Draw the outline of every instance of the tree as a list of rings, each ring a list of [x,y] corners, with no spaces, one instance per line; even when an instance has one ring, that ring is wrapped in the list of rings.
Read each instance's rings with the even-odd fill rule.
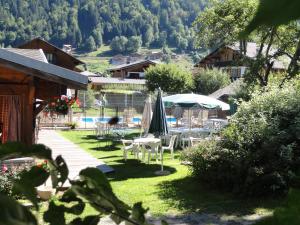
[[[287,57],[291,59],[287,75],[296,74],[295,67],[297,71],[297,61],[294,56],[298,54],[300,45],[300,30],[299,26],[295,21],[288,24],[279,26],[264,26],[257,29],[251,36],[246,37],[240,37],[241,33],[250,22],[255,15],[258,4],[258,0],[227,0],[223,1],[213,1],[211,5],[198,17],[195,23],[195,26],[198,31],[198,44],[208,47],[214,47],[222,45],[231,44],[238,41],[240,42],[240,51],[243,56],[241,59],[246,63],[249,68],[244,80],[249,84],[258,84],[262,86],[266,86],[271,72],[274,66],[274,62],[279,60],[282,57]],[[255,41],[258,45],[257,53],[255,59],[250,59],[246,57],[247,41]]]
[[[157,88],[159,87],[164,91],[166,92],[179,93],[192,90],[193,85],[193,81],[192,74],[184,69],[179,67],[175,64],[160,64],[158,65],[149,67],[146,71],[145,73],[146,85],[149,91],[153,91]]]
[[[85,48],[87,51],[93,51],[97,49],[95,41],[93,37],[94,36],[90,36],[87,40]]]
[[[300,18],[300,1],[296,0],[265,0],[263,1],[261,0],[256,14],[252,21],[248,25],[245,31],[245,34],[249,34],[253,31],[259,27],[263,25],[267,25],[276,26],[288,23],[292,21]]]
[[[97,48],[101,47],[102,43],[103,45],[102,35],[102,31],[100,27],[99,27],[96,29],[92,31],[95,42]]]
[[[126,46],[126,52],[131,53],[133,53],[138,52],[138,51],[142,45],[142,40],[140,36],[133,36],[129,38]]]
[[[201,70],[197,72],[194,76],[194,83],[195,87],[194,90],[196,93],[200,93],[206,95],[208,95],[230,84],[230,80],[228,74],[218,69],[201,69]]]
[[[128,39],[126,37],[122,36],[118,36],[114,38],[113,39],[110,45],[111,49],[116,52],[122,53],[126,51],[126,46],[128,42]]]

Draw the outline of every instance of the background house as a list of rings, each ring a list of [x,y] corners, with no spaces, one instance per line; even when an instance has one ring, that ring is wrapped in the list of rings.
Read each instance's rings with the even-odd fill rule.
[[[246,45],[246,52],[245,56],[241,54],[240,47],[240,43],[235,43],[231,45],[222,46],[216,49],[202,59],[194,66],[197,68],[218,68],[222,70],[227,72],[232,80],[242,77],[246,73],[247,66],[243,60],[242,61],[243,57],[247,57],[249,59],[253,59],[257,56],[258,48],[257,44],[249,41]],[[278,60],[274,62],[273,71],[277,72],[286,70],[286,66],[285,66],[283,61]]]
[[[55,65],[71,70],[80,72],[81,70],[76,67],[80,65],[85,65],[85,63],[79,60],[68,53],[46,41],[41,38],[36,38],[19,46],[18,47],[18,48],[23,49],[42,49],[45,55],[48,62]]]
[[[155,65],[158,63],[150,60],[139,60],[141,61],[136,61],[132,63],[128,63],[116,66],[107,70],[113,75],[111,76],[115,78],[119,78],[126,79],[124,78],[135,79],[143,79],[144,77],[145,70],[151,66]]]

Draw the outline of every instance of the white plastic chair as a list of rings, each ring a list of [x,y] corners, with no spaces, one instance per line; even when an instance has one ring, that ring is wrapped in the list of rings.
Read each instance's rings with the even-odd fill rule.
[[[153,154],[155,154],[156,162],[158,159],[158,151],[161,144],[160,142],[150,142],[152,143],[148,143],[143,146],[147,146],[151,148],[146,149],[148,148],[144,149],[148,152],[148,164],[149,164]]]
[[[122,139],[121,141],[123,145],[123,157],[126,162],[127,158],[127,155],[128,151],[132,151],[131,152],[135,151],[135,147],[136,147],[134,144],[132,140],[126,140]]]
[[[182,149],[183,149],[187,146],[189,145],[190,137],[192,135],[191,132],[185,132],[180,135],[180,140]]]
[[[173,135],[172,137],[171,135],[170,141],[168,146],[163,146],[162,149],[162,154],[163,154],[165,150],[170,150],[172,158],[173,160],[174,158],[174,149],[175,141],[177,137],[177,135]]]
[[[199,144],[205,140],[204,138],[200,138],[190,137],[190,140],[189,147],[193,147],[197,145],[198,144]]]

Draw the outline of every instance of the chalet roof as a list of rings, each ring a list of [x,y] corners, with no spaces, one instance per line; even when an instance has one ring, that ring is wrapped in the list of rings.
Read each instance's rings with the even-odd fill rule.
[[[246,47],[246,56],[250,58],[254,59],[256,58],[259,47],[256,43],[252,42],[247,42]],[[201,61],[214,54],[218,52],[222,49],[225,48],[229,48],[235,51],[240,51],[240,43],[238,42],[233,43],[235,44],[229,45],[224,45],[217,48],[202,59],[201,60],[199,63],[201,63]],[[274,63],[273,68],[276,69],[286,69],[287,67],[285,61],[287,61],[287,59],[282,58],[279,60],[275,60]],[[271,47],[271,53],[274,52],[276,52],[275,51],[274,47],[273,50]],[[266,48],[268,47],[264,46],[266,47],[262,50],[266,52]]]
[[[241,86],[243,83],[242,79],[238,79],[227,86],[218,90],[208,96],[211,97],[212,97],[217,99],[221,97],[226,95],[229,96],[235,95],[237,91]]]
[[[80,74],[88,77],[91,76],[96,76],[98,75],[94,73],[89,71],[82,71],[84,72],[80,72]]]
[[[18,53],[4,49],[0,49],[0,63],[2,66],[26,73],[26,74],[38,77],[42,79],[52,81],[58,83],[63,84],[71,88],[80,89],[86,89],[88,82],[88,78],[76,72],[42,61],[37,60],[22,54],[19,51]]]
[[[5,50],[18,54],[34,59],[40,61],[47,63],[48,63],[47,59],[42,49],[24,49],[10,48],[6,48]]]
[[[123,64],[122,64],[108,69],[108,71],[112,72],[113,71],[129,68],[137,65],[144,64],[148,64],[155,65],[159,62],[157,62],[149,60],[139,60],[131,63]]]
[[[116,78],[98,77],[91,77],[89,78],[93,85],[94,84],[126,84],[141,85],[145,85],[146,83],[147,82],[143,79],[122,79]]]
[[[257,44],[253,42],[248,42],[246,46],[246,56],[250,58],[255,58],[257,54]],[[230,48],[235,51],[240,51],[240,44],[241,43],[237,42],[232,45],[227,45],[226,47]]]
[[[37,42],[41,42],[53,48],[62,54],[67,56],[70,57],[73,62],[77,65],[86,64],[80,60],[76,58],[70,54],[66,52],[52,44],[46,41],[40,37],[37,37],[17,47],[21,49],[25,47],[26,46],[30,45],[32,43]]]

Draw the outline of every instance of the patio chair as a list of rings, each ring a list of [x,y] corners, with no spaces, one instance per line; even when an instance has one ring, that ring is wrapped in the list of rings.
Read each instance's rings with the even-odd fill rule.
[[[121,141],[123,145],[123,157],[125,161],[127,160],[127,156],[128,152],[129,151],[133,152],[133,150],[136,156],[136,149],[135,149],[137,146],[136,147],[132,140],[128,140],[122,139]]]
[[[174,158],[174,149],[175,141],[177,137],[177,135],[173,135],[172,137],[171,135],[170,141],[168,146],[163,146],[162,149],[162,154],[163,154],[165,150],[170,150],[172,158],[173,160]]]
[[[155,142],[157,143],[148,143],[144,145],[145,149],[148,153],[148,163],[149,165],[151,158],[152,160],[152,154],[153,156],[155,153],[155,158],[157,162],[158,160],[158,154],[159,146],[162,144],[159,142]],[[147,148],[148,147],[150,148]]]
[[[193,147],[199,144],[205,140],[204,138],[200,138],[190,137],[189,147]]]
[[[189,146],[190,138],[192,134],[190,133],[192,132],[185,132],[184,134],[183,132],[180,136],[180,141],[182,150],[183,149],[187,146]]]

